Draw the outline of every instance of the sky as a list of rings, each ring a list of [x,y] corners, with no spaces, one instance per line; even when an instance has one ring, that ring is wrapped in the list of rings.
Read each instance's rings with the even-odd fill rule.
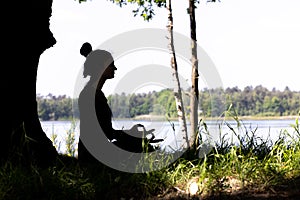
[[[237,86],[242,89],[247,86],[254,86],[261,85],[270,89],[274,88],[282,90],[287,86],[293,91],[300,91],[300,21],[300,0],[222,0],[218,3],[208,3],[201,1],[196,10],[197,34],[197,43],[206,53],[212,61],[221,79],[224,88]],[[82,44],[87,41],[95,47],[127,31],[149,28],[166,29],[167,21],[167,10],[163,8],[156,9],[154,18],[148,23],[138,16],[134,17],[132,11],[134,6],[129,5],[121,8],[107,0],[92,0],[80,4],[73,0],[53,0],[52,15],[50,19],[50,29],[57,41],[55,45],[44,52],[40,58],[37,77],[37,93],[43,95],[48,94],[74,96],[74,90],[78,90],[76,83],[80,75],[85,58],[79,54],[79,50]],[[106,94],[112,93],[123,78],[140,66],[157,65],[169,66],[169,53],[156,50],[144,50],[126,53],[116,62],[116,66],[126,66],[116,71],[115,79],[109,81],[103,89]],[[188,0],[174,0],[173,4],[174,32],[189,38],[189,17],[186,11]],[[180,73],[188,84],[190,84],[189,61],[178,59]],[[161,88],[160,84],[145,84],[136,87],[133,91],[157,89]],[[205,87],[205,81],[200,80],[199,87]]]

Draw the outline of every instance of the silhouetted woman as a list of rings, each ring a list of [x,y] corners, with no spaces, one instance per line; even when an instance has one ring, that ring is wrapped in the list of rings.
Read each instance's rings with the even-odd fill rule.
[[[97,49],[92,51],[92,46],[88,43],[84,43],[80,51],[81,55],[86,56],[86,59],[84,64],[83,77],[85,78],[89,76],[90,78],[88,82],[80,93],[78,102],[80,114],[80,137],[78,147],[78,157],[79,161],[86,161],[90,162],[95,161],[95,159],[83,144],[81,137],[84,136],[89,137],[90,132],[94,130],[94,124],[89,124],[93,118],[93,110],[89,107],[94,103],[97,119],[108,141],[111,142],[124,150],[132,152],[143,152],[144,148],[142,143],[145,141],[147,142],[154,139],[154,135],[151,139],[131,136],[127,134],[127,131],[136,134],[142,134],[138,129],[138,127],[143,125],[134,125],[131,129],[126,131],[113,129],[112,124],[112,113],[102,89],[103,86],[106,80],[114,78],[115,70],[117,70],[112,56],[108,51]],[[151,144],[147,151],[153,151]],[[153,129],[145,132],[148,134],[153,132]]]

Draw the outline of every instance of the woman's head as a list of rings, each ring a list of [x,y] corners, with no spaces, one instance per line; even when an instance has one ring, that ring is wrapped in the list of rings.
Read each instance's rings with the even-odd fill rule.
[[[84,68],[83,75],[84,77],[89,76],[97,78],[101,75],[102,77],[103,75],[105,79],[112,78],[114,77],[113,72],[117,69],[114,65],[114,61],[112,56],[110,52],[103,50],[97,49],[93,51],[92,51],[87,55],[86,60],[84,64]]]

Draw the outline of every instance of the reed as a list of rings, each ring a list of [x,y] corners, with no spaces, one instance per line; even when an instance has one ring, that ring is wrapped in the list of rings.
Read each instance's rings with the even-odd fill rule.
[[[0,199],[122,199],[155,199],[180,196],[185,200],[194,196],[203,198],[216,197],[221,197],[238,193],[240,196],[271,191],[276,192],[281,187],[286,191],[299,183],[300,173],[300,149],[299,116],[291,126],[295,129],[292,133],[282,129],[280,136],[275,141],[271,141],[269,137],[265,140],[257,136],[257,128],[250,129],[246,127],[236,114],[234,110],[231,108],[224,113],[223,123],[229,127],[229,133],[220,134],[219,140],[215,142],[211,151],[206,154],[199,155],[199,148],[194,148],[193,157],[186,158],[185,154],[174,162],[167,166],[160,169],[143,173],[126,173],[115,170],[101,164],[82,167],[75,160],[67,165],[61,159],[55,166],[45,169],[41,169],[33,165],[29,169],[7,163],[0,168]],[[66,138],[67,152],[66,157],[75,157],[76,147],[72,126]],[[203,144],[205,134],[210,135],[204,120],[199,123],[199,132],[196,147]],[[234,119],[236,123],[236,128],[226,122],[227,119]],[[223,135],[234,135],[237,139],[237,143],[229,139]],[[153,165],[163,165],[162,161],[153,159]]]

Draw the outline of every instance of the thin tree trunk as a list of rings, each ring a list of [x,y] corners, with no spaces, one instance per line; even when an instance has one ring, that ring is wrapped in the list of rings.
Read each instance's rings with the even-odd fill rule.
[[[199,97],[198,80],[199,76],[198,71],[198,65],[197,50],[196,29],[195,8],[195,1],[193,0],[189,0],[189,6],[190,26],[191,45],[191,49],[192,57],[191,55],[192,73],[192,82],[191,95],[190,102],[191,112],[190,116],[191,126],[191,130],[190,147],[193,144],[196,137],[197,130],[198,124],[198,101]]]
[[[183,146],[183,148],[189,148],[189,140],[187,130],[184,107],[183,102],[181,89],[179,77],[178,72],[177,63],[174,45],[173,26],[172,5],[171,0],[167,0],[167,8],[169,12],[168,17],[168,22],[169,42],[169,48],[171,56],[171,66],[173,70],[172,75],[174,79],[175,86],[174,89],[174,93],[176,104],[178,119],[180,126],[180,130],[184,141]]]

